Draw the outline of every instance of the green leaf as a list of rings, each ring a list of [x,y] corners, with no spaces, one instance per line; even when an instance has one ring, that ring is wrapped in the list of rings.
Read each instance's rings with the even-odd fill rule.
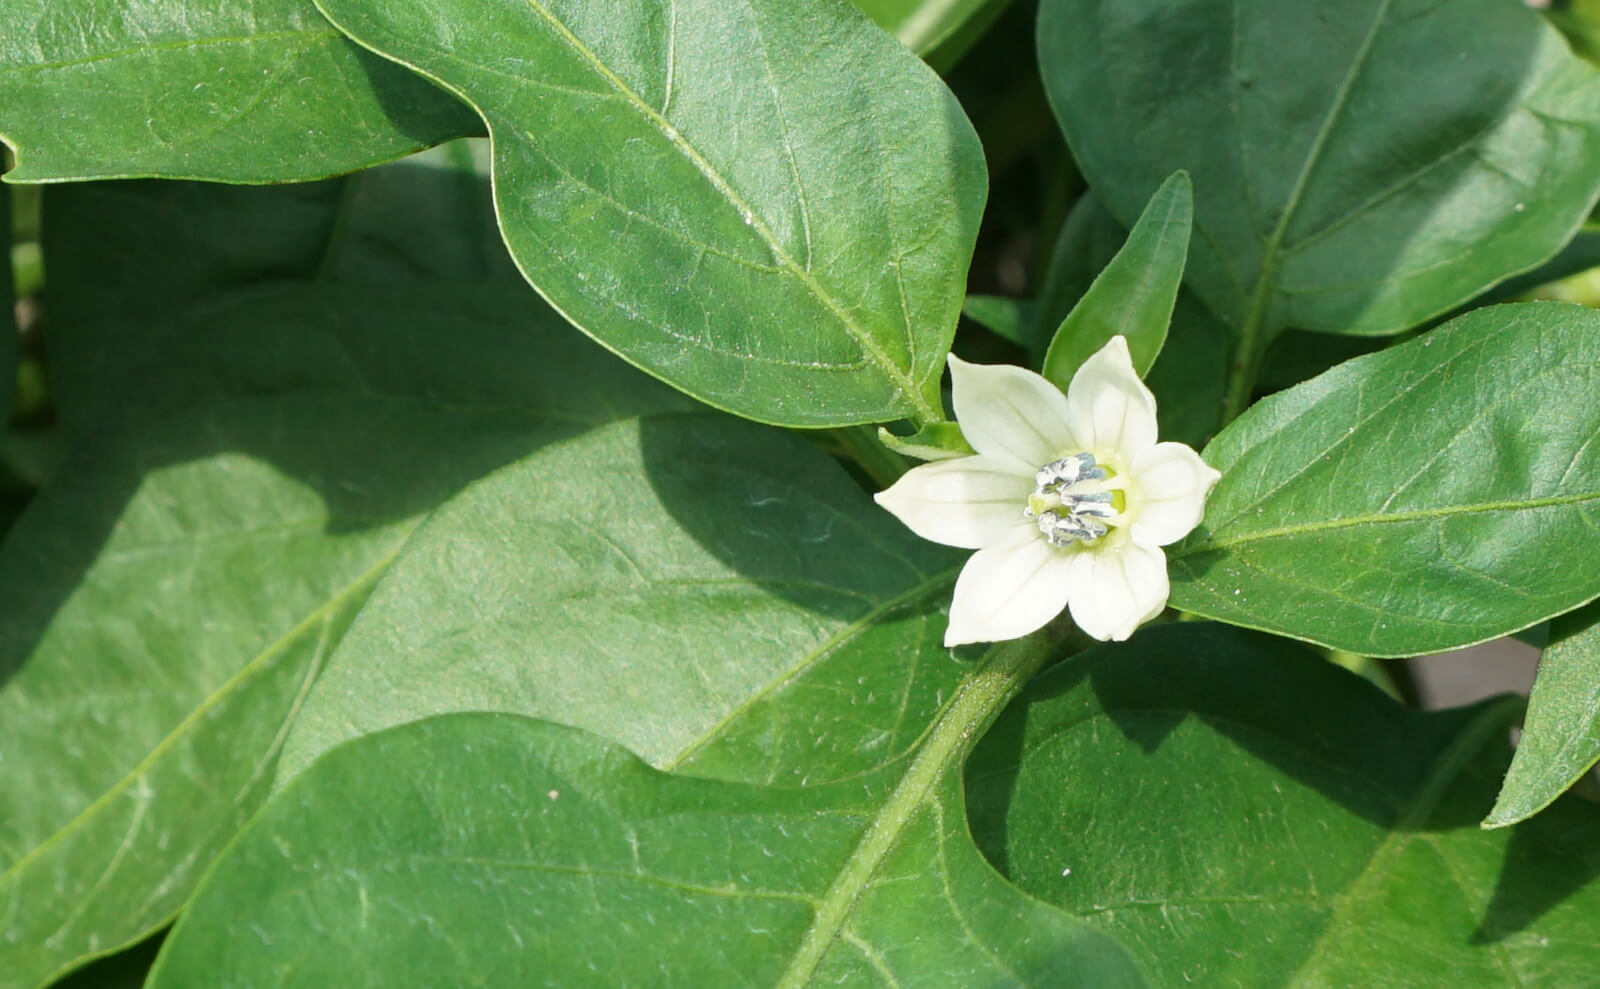
[[[1506,280],[1475,300],[1478,305],[1514,300],[1544,287],[1600,266],[1600,227],[1589,221],[1559,253],[1546,262],[1522,274]],[[1555,294],[1540,297],[1559,298]]]
[[[530,984],[653,984],[664,978],[707,986],[895,985],[1141,985],[1118,946],[1008,887],[979,857],[966,832],[958,773],[913,777],[885,798],[878,778],[804,789],[777,789],[660,774],[620,749],[556,726],[503,715],[464,714],[423,721],[363,739],[331,753],[282,793],[243,833],[170,937],[150,982],[151,988],[241,981],[256,985]]]
[[[1276,338],[1264,356],[1256,384],[1259,389],[1268,393],[1285,389],[1317,376],[1346,361],[1382,349],[1394,341],[1390,338],[1354,337],[1346,335],[1287,330]]]
[[[80,449],[16,524],[0,552],[0,594],[9,604],[0,617],[0,748],[9,756],[0,769],[0,914],[9,937],[0,942],[0,986],[34,986],[77,961],[127,945],[173,916],[208,860],[264,799],[288,721],[333,644],[423,511],[450,490],[538,439],[531,432],[485,416],[442,416],[398,400],[315,398],[234,403],[183,412],[173,420],[135,420]]]
[[[545,396],[560,393],[562,413],[589,415],[596,421],[691,405],[640,375],[621,375],[617,363],[586,353],[592,348],[528,291],[500,241],[490,202],[486,141],[454,142],[397,163],[324,183],[263,188],[172,182],[87,183],[48,187],[46,245],[53,288],[49,301],[52,388],[64,421],[81,430],[131,396],[170,407],[210,396],[285,391],[373,391],[479,408],[552,408]]]
[[[1200,448],[1220,426],[1227,364],[1227,330],[1188,289],[1180,286],[1164,345],[1145,381],[1156,396],[1160,436]],[[1034,324],[1027,330],[1030,348],[1041,361],[1056,330],[1123,245],[1128,233],[1089,192],[1076,203],[1062,228],[1042,279],[1040,296],[1034,308]]]
[[[1182,442],[1199,450],[1222,425],[1223,395],[1227,365],[1227,331],[1201,304],[1186,292],[1180,290],[1170,330],[1160,355],[1144,381],[1158,399],[1157,417],[1160,438]]]
[[[965,316],[1004,339],[1023,347],[1029,347],[1026,331],[1033,319],[1033,304],[1029,301],[1000,296],[984,295],[967,295],[964,301],[962,311]]]
[[[1363,655],[1386,657],[1441,651],[1507,634],[1573,609],[1600,594],[1600,571],[1589,564],[1600,508],[1600,405],[1592,401],[1600,382],[1600,313],[1564,303],[1528,303],[1479,309],[1405,344],[1347,362],[1303,385],[1263,400],[1223,431],[1203,454],[1222,474],[1201,527],[1170,551],[1173,606],[1213,618],[1302,638]]]
[[[1029,346],[1041,363],[1059,325],[1068,316],[1099,274],[1120,251],[1128,236],[1128,229],[1117,221],[1091,191],[1085,191],[1073,204],[1056,235],[1048,260],[1040,276],[1038,297],[1032,313],[1033,321],[1027,330]]]
[[[715,416],[669,416],[622,423],[538,452],[478,483],[435,513],[407,548],[323,673],[290,733],[279,776],[289,779],[321,753],[350,738],[430,715],[467,710],[503,711],[558,721],[620,742],[659,767],[674,767],[727,728],[728,720],[772,691],[783,696],[822,666],[847,670],[857,723],[884,705],[890,724],[823,737],[807,729],[803,744],[852,751],[858,740],[873,766],[914,744],[931,696],[952,686],[958,667],[939,643],[957,556],[915,537],[871,502],[836,464],[801,438]],[[837,758],[791,754],[758,770],[820,780]],[[810,719],[839,701],[834,689],[804,689]]]
[[[1543,651],[1529,701],[1521,738],[1493,809],[1483,823],[1485,827],[1502,827],[1523,821],[1547,807],[1600,762],[1600,604],[1593,604],[1552,622],[1549,642]]]
[[[304,181],[365,167],[479,129],[468,110],[429,83],[359,49],[333,29],[307,0],[195,0],[133,4],[117,0],[79,0],[67,6],[48,0],[10,0],[0,8],[0,80],[7,97],[0,109],[0,137],[18,153],[9,181],[34,182],[151,176],[235,182]]]
[[[1101,271],[1054,332],[1041,372],[1064,391],[1078,367],[1118,334],[1126,337],[1135,370],[1143,378],[1155,362],[1165,341],[1181,281],[1192,218],[1192,188],[1187,174],[1180,171],[1170,176],[1152,196],[1119,252]]]
[[[1186,281],[1247,342],[1264,340],[1283,327],[1374,335],[1408,328],[1551,256],[1570,238],[1595,201],[1600,178],[1592,163],[1600,152],[1600,75],[1573,56],[1559,35],[1522,4],[1477,0],[1443,4],[1406,0],[1361,0],[1332,11],[1320,5],[1199,0],[1176,7],[1158,0],[1043,0],[1040,15],[1039,54],[1050,99],[1084,175],[1114,215],[1129,223],[1164,176],[1187,168],[1195,182],[1195,239]]]
[[[34,502],[0,551],[0,752],[0,928],[0,987],[25,987],[138,938],[172,918],[211,859],[264,799],[290,721],[317,670],[419,519],[468,481],[543,444],[622,415],[688,407],[682,396],[626,368],[563,323],[474,244],[498,245],[481,180],[403,164],[350,179],[331,214],[309,211],[303,239],[283,238],[321,260],[322,281],[295,281],[295,252],[274,253],[270,231],[209,226],[230,215],[281,216],[288,230],[305,191],[127,184],[94,187],[60,202],[103,209],[106,241],[140,244],[174,270],[150,287],[137,281],[147,256],[133,253],[105,279],[112,299],[127,302],[125,323],[90,303],[68,308],[80,337],[126,348],[127,365],[85,364],[84,393],[101,388],[116,410]],[[399,208],[426,217],[433,203],[475,204],[421,239],[395,218]],[[65,269],[96,245],[87,218],[51,220],[84,227],[57,244]],[[141,218],[169,216],[133,237]],[[166,312],[154,297],[173,288]],[[231,213],[245,193],[252,208]]]
[[[951,94],[928,68],[848,6],[824,0],[755,0],[751,3],[528,3],[487,12],[479,3],[375,0],[326,0],[323,10],[355,39],[440,81],[480,110],[494,138],[497,207],[504,236],[524,273],[569,319],[638,366],[707,402],[754,419],[796,426],[846,425],[904,418],[940,421],[938,383],[957,317],[986,185],[979,142]]]
[[[1475,708],[1425,715],[1398,705],[1368,684],[1298,646],[1223,627],[1184,623],[1144,630],[1127,643],[1097,648],[1039,677],[979,746],[968,765],[967,788],[974,837],[991,861],[1024,890],[1073,914],[1125,943],[1155,986],[1568,986],[1592,982],[1596,913],[1600,906],[1600,811],[1572,799],[1513,831],[1484,832],[1476,822],[1493,797],[1518,703],[1505,697]]]

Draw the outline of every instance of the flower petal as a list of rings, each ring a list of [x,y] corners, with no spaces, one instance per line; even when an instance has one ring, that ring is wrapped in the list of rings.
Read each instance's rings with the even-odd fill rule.
[[[1022,514],[1034,484],[1031,473],[1024,475],[1012,470],[1009,465],[977,455],[953,460],[939,461],[912,468],[889,488],[877,494],[874,499],[920,537],[946,545],[975,549],[1007,541],[1016,528],[1036,529],[1034,522]]]
[[[976,552],[963,568],[956,582],[944,644],[952,646],[973,642],[991,642],[1017,638],[1042,627],[1062,611],[1067,602],[1066,561],[1075,555],[1050,546],[1036,531]]]
[[[1144,547],[1127,540],[1117,547],[1082,551],[1068,556],[1069,566],[1066,576],[1069,606],[1073,621],[1086,633],[1098,640],[1126,640],[1139,625],[1159,614],[1168,600],[1169,588],[1165,554],[1161,549]]]
[[[1130,468],[1130,486],[1137,494],[1137,509],[1131,529],[1132,541],[1147,547],[1165,546],[1180,539],[1198,525],[1203,515],[1205,500],[1221,474],[1205,463],[1195,451],[1182,443],[1164,442],[1156,445],[1138,456]]]
[[[1157,441],[1156,400],[1134,370],[1125,337],[1118,335],[1078,367],[1067,389],[1068,418],[1074,435],[1082,447],[1098,454],[1118,452],[1126,464]]]
[[[1007,464],[1030,476],[1041,466],[1077,449],[1069,417],[1067,398],[1045,378],[1024,368],[1008,365],[977,365],[949,356],[954,410],[964,437],[979,454]]]

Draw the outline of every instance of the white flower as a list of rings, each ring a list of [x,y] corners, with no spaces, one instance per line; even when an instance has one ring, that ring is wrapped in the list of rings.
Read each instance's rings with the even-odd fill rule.
[[[922,538],[975,551],[956,580],[945,645],[1013,639],[1040,628],[1066,608],[1080,628],[1099,640],[1123,640],[1164,608],[1170,591],[1163,547],[1181,538],[1200,522],[1206,497],[1220,475],[1181,442],[1156,443],[1155,398],[1134,373],[1125,338],[1117,335],[1077,370],[1065,395],[1042,376],[1016,366],[972,364],[949,357],[956,417],[976,455],[926,464],[913,469],[875,499]]]

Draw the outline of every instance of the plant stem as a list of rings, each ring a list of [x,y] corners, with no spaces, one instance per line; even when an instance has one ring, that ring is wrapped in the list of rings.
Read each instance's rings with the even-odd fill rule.
[[[1228,374],[1221,425],[1226,426],[1248,407],[1258,373],[1266,341],[1262,332],[1268,293],[1259,287],[1250,309],[1236,339]],[[1268,274],[1263,272],[1262,287],[1266,284]]]
[[[844,450],[879,487],[887,488],[902,476],[910,467],[907,459],[884,446],[877,436],[876,429],[870,426],[853,426],[834,429],[830,432]]]
[[[782,989],[797,989],[808,984],[883,860],[894,850],[905,831],[937,796],[938,786],[948,773],[958,771],[973,747],[993,721],[1042,666],[1050,653],[1050,639],[1042,630],[1024,638],[991,646],[979,666],[962,681],[931,727],[920,750],[820,902],[813,921],[778,984]]]

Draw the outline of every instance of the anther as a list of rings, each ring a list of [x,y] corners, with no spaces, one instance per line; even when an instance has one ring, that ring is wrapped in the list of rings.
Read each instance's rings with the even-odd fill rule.
[[[1110,527],[1098,520],[1115,518],[1118,513],[1113,503],[1113,493],[1109,491],[1072,491],[1079,482],[1106,479],[1110,476],[1106,470],[1097,466],[1093,456],[1087,453],[1080,453],[1044,465],[1035,473],[1036,487],[1023,512],[1026,516],[1037,520],[1038,528],[1052,546],[1062,547],[1073,541],[1090,542],[1105,535]]]

